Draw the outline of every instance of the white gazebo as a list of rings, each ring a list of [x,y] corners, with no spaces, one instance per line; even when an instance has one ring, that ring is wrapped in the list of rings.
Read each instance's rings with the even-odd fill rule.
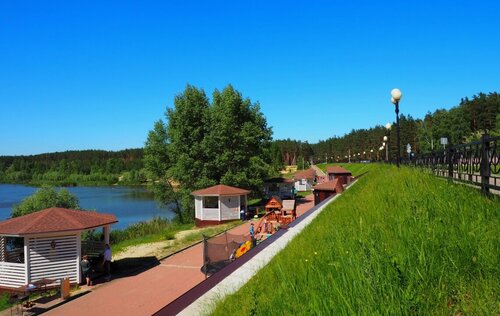
[[[195,191],[191,193],[195,198],[195,220],[197,226],[204,226],[223,223],[222,222],[233,220],[236,220],[240,218],[240,211],[243,205],[247,210],[247,195],[251,192],[247,190],[225,185],[217,185],[211,187]]]
[[[82,248],[81,233],[87,230],[103,227],[104,240],[102,244],[109,243],[110,224],[118,223],[115,215],[99,213],[91,211],[72,210],[61,208],[50,208],[41,211],[13,218],[0,222],[0,288],[15,288],[44,279],[58,280],[62,278],[69,278],[71,283],[80,283],[81,279],[80,266]]]

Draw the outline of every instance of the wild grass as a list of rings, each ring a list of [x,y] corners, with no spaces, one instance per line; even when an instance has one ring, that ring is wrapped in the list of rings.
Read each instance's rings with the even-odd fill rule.
[[[377,166],[378,166],[378,164],[368,163],[332,163],[324,164],[326,163],[322,163],[317,165],[318,167],[326,173],[326,170],[328,166],[341,166],[345,169],[351,171],[352,175],[356,177],[371,169],[372,167]]]
[[[112,231],[110,235],[110,240],[112,244],[113,252],[118,253],[131,246],[168,240],[176,240],[165,253],[166,254],[173,249],[176,250],[190,245],[202,240],[202,233],[208,236],[214,235],[241,224],[241,221],[236,221],[221,225],[201,229],[197,229],[192,223],[188,224],[180,224],[175,222],[171,222],[166,219],[160,218],[155,218],[149,221],[140,222],[130,226],[124,230],[120,230]],[[191,233],[188,233],[178,240],[176,238],[176,234],[182,231],[188,230],[196,230]]]
[[[13,305],[11,304],[9,304],[9,295],[6,293],[2,293],[0,296],[0,311],[3,311]]]
[[[330,205],[276,257],[241,289],[217,305],[214,315],[381,315],[442,315],[449,314],[498,315],[500,310],[498,297],[500,281],[499,222],[500,201],[497,197],[489,198],[481,195],[477,190],[457,184],[451,184],[419,170],[372,164],[371,171]]]

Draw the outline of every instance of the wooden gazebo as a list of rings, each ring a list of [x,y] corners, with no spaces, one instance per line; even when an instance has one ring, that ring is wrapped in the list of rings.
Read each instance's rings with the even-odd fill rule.
[[[82,246],[81,235],[83,231],[103,227],[104,241],[101,243],[109,243],[110,225],[118,222],[115,215],[98,213],[91,211],[73,210],[61,208],[50,208],[41,211],[13,218],[0,222],[0,288],[15,288],[44,279],[58,280],[62,278],[69,278],[71,283],[80,283],[81,279],[80,266]]]
[[[225,222],[239,219],[242,206],[247,211],[247,196],[251,191],[239,188],[225,185],[216,185],[208,188],[195,191],[191,193],[195,198],[195,222],[198,227],[220,224]]]

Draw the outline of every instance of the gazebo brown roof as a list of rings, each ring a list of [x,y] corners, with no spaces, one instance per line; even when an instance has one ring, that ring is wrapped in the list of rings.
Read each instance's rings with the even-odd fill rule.
[[[338,179],[334,179],[333,181],[330,181],[319,184],[313,187],[314,190],[327,191],[333,191],[339,193],[340,193],[343,191],[343,187],[342,186],[339,182]]]
[[[217,196],[226,195],[243,195],[248,194],[251,192],[250,191],[243,189],[235,187],[224,185],[216,185],[211,187],[195,191],[194,191],[190,194],[198,196],[211,195],[219,195]]]
[[[340,166],[328,166],[327,169],[327,173],[330,174],[346,174],[351,175],[353,174],[349,171]]]
[[[0,222],[0,234],[5,235],[15,235],[17,236],[58,232],[85,230],[112,224],[117,222],[116,216],[112,214],[107,214],[90,211],[75,210],[53,207],[33,213],[13,218]]]

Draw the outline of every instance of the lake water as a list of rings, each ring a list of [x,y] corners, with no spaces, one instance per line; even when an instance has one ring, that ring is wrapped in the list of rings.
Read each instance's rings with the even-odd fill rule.
[[[118,223],[112,225],[112,229],[122,229],[127,227],[131,224],[141,221],[145,221],[158,216],[171,219],[175,216],[172,210],[172,205],[165,207],[160,207],[149,192],[145,188],[135,187],[112,186],[108,187],[67,187],[68,191],[78,197],[81,209],[94,210],[103,213],[110,213],[116,215]],[[0,184],[0,221],[9,218],[14,205],[19,203],[26,197],[33,194],[38,188],[22,185],[4,184]]]

